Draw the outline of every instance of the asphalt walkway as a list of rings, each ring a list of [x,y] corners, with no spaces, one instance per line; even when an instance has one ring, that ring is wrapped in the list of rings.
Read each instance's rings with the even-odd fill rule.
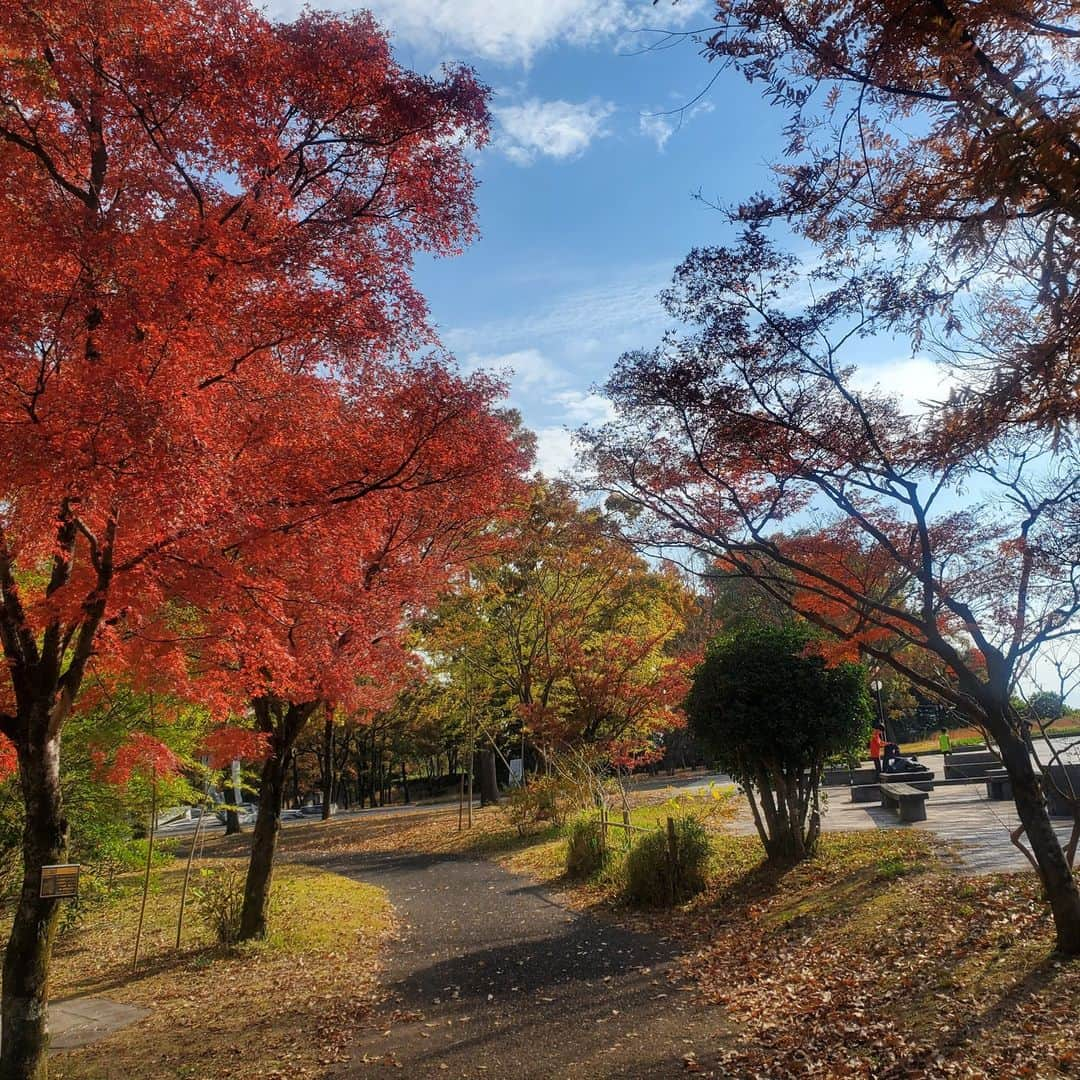
[[[555,895],[492,862],[474,858],[385,852],[326,863],[326,868],[386,888],[403,924],[401,939],[391,945],[383,975],[392,999],[357,1045],[350,1065],[339,1075],[366,1076],[369,1070],[398,1066],[407,1077],[446,1076],[541,1078],[682,1077],[697,1050],[715,1046],[723,1031],[723,1014],[698,1003],[691,991],[671,981],[675,946],[654,934],[620,928],[566,908]]]

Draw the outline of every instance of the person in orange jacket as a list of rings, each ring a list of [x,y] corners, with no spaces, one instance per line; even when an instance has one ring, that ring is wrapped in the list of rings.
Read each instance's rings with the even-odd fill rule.
[[[874,766],[876,775],[880,780],[881,772],[881,759],[883,748],[885,744],[885,733],[881,726],[876,724],[873,728],[869,746],[869,754]]]

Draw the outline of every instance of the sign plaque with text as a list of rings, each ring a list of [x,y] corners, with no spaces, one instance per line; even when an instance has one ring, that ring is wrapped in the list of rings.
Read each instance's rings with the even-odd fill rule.
[[[76,899],[78,895],[80,864],[58,864],[42,866],[39,897],[54,899]]]

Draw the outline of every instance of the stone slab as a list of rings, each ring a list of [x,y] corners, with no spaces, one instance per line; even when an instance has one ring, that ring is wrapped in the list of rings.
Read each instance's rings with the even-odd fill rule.
[[[149,1010],[101,998],[84,997],[49,1002],[47,1023],[50,1038],[49,1043],[51,1050],[64,1050],[77,1048],[94,1042],[126,1027],[149,1015]]]

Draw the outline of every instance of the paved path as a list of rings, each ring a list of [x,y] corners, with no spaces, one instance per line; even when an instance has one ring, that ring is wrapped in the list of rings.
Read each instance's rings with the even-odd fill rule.
[[[331,820],[336,821],[352,818],[417,815],[458,806],[456,800],[428,801],[375,807],[355,808],[334,813]],[[175,819],[159,825],[154,835],[167,837],[193,834],[198,823],[197,818],[187,819]],[[322,820],[319,814],[305,815],[291,809],[283,810],[281,821],[283,827],[291,827],[316,823]],[[225,826],[214,813],[210,813],[200,828],[200,836],[223,835]],[[255,824],[255,813],[241,817],[241,824],[248,829]],[[478,796],[474,800],[474,806],[480,807],[480,800]]]
[[[386,852],[324,863],[326,868],[386,888],[404,926],[401,939],[391,945],[384,976],[394,999],[356,1046],[351,1065],[338,1075],[365,1076],[372,1070],[398,1065],[407,1077],[448,1076],[536,1078],[679,1077],[686,1075],[685,1057],[714,1046],[723,1033],[724,1017],[670,980],[675,947],[661,938],[616,927],[564,907],[554,895],[492,862],[471,858]]]

